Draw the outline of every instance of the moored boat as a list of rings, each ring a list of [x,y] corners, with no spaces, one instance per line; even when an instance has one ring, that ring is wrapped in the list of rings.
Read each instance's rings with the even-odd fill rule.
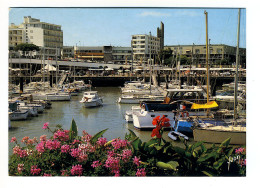
[[[84,92],[83,96],[80,102],[81,103],[85,104],[84,105],[84,107],[94,107],[101,106],[103,105],[103,101],[101,97],[98,96],[98,92],[96,91],[87,91],[89,92]]]

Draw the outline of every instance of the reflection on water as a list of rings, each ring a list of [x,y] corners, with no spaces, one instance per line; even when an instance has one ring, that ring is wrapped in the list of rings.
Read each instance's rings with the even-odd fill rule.
[[[79,101],[81,100],[83,93],[81,93],[77,96],[72,96],[72,101],[56,102],[52,102],[52,108],[46,110],[38,116],[25,121],[12,121],[11,123],[12,127],[9,131],[9,140],[14,136],[20,141],[24,136],[28,136],[31,138],[35,137],[39,138],[43,134],[50,136],[51,134],[47,131],[42,129],[42,127],[45,122],[49,122],[49,127],[53,129],[58,124],[63,125],[63,129],[69,129],[73,117],[78,127],[79,136],[81,135],[83,130],[86,130],[89,134],[93,135],[102,130],[108,128],[107,132],[103,135],[109,140],[119,137],[123,139],[128,132],[128,128],[129,129],[133,130],[137,136],[141,138],[141,140],[146,141],[150,140],[151,131],[141,131],[134,128],[133,124],[127,124],[124,119],[124,114],[126,110],[130,110],[132,105],[130,104],[118,104],[117,101],[120,95],[120,88],[114,87],[103,87],[101,88],[94,88],[91,90],[97,90],[100,96],[103,97],[103,101],[104,105],[101,107],[87,108],[83,107]],[[163,138],[170,141],[167,135],[169,131],[165,131]],[[178,142],[174,142],[174,145],[183,145],[182,143]],[[9,144],[9,151],[12,148],[13,144]]]

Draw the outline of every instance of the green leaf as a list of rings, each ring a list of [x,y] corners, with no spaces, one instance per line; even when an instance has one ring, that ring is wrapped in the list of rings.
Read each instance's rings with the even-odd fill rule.
[[[185,151],[183,148],[177,147],[173,147],[174,151],[179,154],[182,155],[184,155]]]
[[[226,159],[227,158],[223,157],[217,161],[213,163],[213,167],[217,170],[219,169],[226,160]]]
[[[175,170],[176,171],[178,166],[179,166],[178,162],[174,161],[169,161],[171,162],[165,163],[160,161],[156,163],[156,166],[163,169],[170,170]]]
[[[207,160],[212,157],[216,157],[214,156],[218,155],[214,152],[207,154],[202,154],[197,161],[199,163],[203,162]]]
[[[229,157],[232,153],[234,149],[234,147],[232,147],[232,149],[231,147],[226,155]]]
[[[98,139],[99,138],[108,130],[108,129],[109,128],[105,129],[95,134],[91,139],[91,140],[94,144]]]
[[[222,146],[227,147],[229,145],[231,138],[229,138],[227,139],[221,143],[222,144],[218,147],[224,147]]]
[[[69,139],[72,140],[76,137],[78,133],[78,129],[75,121],[74,120],[73,118],[72,120],[69,134]]]
[[[162,146],[154,146],[154,148],[158,150],[158,151],[162,149],[164,147]]]
[[[138,138],[136,139],[132,142],[131,143],[134,149],[135,150],[139,150],[142,143],[142,141]]]
[[[136,138],[137,137],[135,133],[130,129],[128,129],[130,133],[132,139]]]
[[[196,142],[196,143],[192,145],[190,149],[191,149],[191,152],[195,149],[203,144],[203,142]]]
[[[201,172],[208,176],[212,177],[214,175],[206,171],[203,171]]]

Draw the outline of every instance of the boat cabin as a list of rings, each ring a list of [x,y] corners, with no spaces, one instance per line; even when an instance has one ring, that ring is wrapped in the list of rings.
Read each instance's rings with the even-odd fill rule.
[[[181,100],[187,100],[191,102],[202,103],[204,103],[206,100],[205,94],[206,96],[206,94],[204,90],[202,89],[168,89],[167,92],[166,99],[165,97],[164,103],[166,103],[168,104],[174,101]]]
[[[87,91],[89,92],[84,92],[84,93],[83,97],[92,98],[98,98],[98,96],[97,91]]]

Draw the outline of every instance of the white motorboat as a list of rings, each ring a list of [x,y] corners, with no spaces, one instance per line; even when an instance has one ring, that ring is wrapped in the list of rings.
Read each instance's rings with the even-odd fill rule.
[[[54,101],[70,101],[71,99],[71,95],[67,93],[63,92],[55,92],[51,93],[46,93],[47,99],[45,100]]]
[[[32,93],[32,97],[34,101],[37,100],[47,100],[47,96],[46,93],[42,92],[34,92],[36,93]]]
[[[31,112],[29,112],[33,114],[31,115],[37,115],[38,113],[42,113],[44,110],[44,106],[40,104],[33,104],[22,101],[18,101],[19,109],[28,109],[29,111],[29,108]],[[34,112],[36,111],[37,113]]]
[[[142,129],[151,129],[155,128],[155,125],[152,124],[153,119],[158,116],[162,117],[163,115],[168,118],[172,128],[174,125],[174,119],[175,113],[171,112],[177,108],[175,104],[171,105],[167,104],[158,104],[148,103],[146,104],[142,104],[140,112],[137,112],[132,114],[133,118],[133,123],[135,128]]]
[[[99,97],[97,91],[87,91],[89,92],[84,92],[82,99],[80,102],[84,104],[85,107],[92,107],[101,106],[103,105],[103,101],[101,97]]]
[[[128,122],[133,122],[133,114],[137,112],[140,112],[141,111],[141,107],[139,106],[132,106],[131,110],[126,111],[125,116],[125,120]]]
[[[166,97],[163,103],[161,102],[143,102],[141,111],[138,113],[133,114],[133,123],[135,128],[142,129],[150,129],[155,127],[152,123],[153,119],[158,116],[162,117],[163,115],[170,119],[171,128],[172,127],[174,126],[174,118],[179,118],[182,116],[187,116],[187,114],[190,116],[205,116],[206,112],[199,110],[192,110],[190,109],[193,103],[193,102],[190,101],[203,101],[204,99],[202,91],[204,90],[200,89],[169,89]],[[189,112],[184,112],[178,113],[178,110],[183,110],[181,106],[182,104],[183,103],[188,103],[184,105],[188,108],[184,110]],[[177,114],[177,117],[174,116]]]
[[[166,96],[160,95],[121,95],[123,96],[119,97],[118,103],[127,104],[138,104],[143,101],[163,101],[165,97]]]
[[[20,110],[18,111],[13,111],[9,112],[9,119],[12,121],[19,120],[23,120],[27,119],[27,118],[29,114],[29,110]]]

